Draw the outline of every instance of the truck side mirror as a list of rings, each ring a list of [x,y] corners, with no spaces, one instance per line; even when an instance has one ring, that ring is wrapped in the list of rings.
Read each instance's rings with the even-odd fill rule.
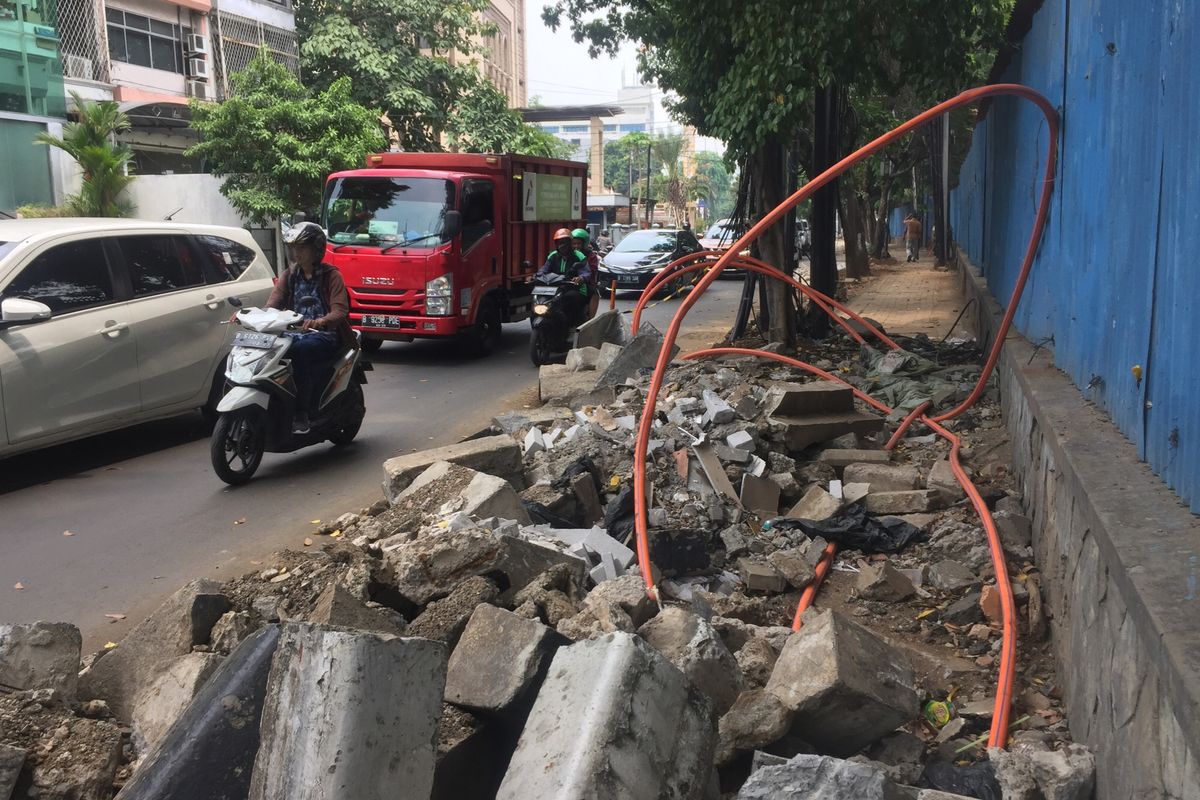
[[[443,236],[447,238],[452,238],[458,235],[462,229],[462,216],[460,211],[455,210],[445,211],[443,227]]]

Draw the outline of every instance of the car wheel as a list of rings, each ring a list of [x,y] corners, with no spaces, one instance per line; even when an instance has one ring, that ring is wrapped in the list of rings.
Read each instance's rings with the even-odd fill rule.
[[[249,481],[261,464],[266,441],[265,415],[259,407],[240,409],[221,415],[216,424],[210,444],[210,456],[213,468],[220,479],[231,485],[240,485]]]

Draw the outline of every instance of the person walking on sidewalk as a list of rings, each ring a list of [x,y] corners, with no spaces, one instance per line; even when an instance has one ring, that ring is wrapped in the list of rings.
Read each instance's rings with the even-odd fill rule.
[[[906,247],[907,257],[906,261],[910,263],[918,261],[923,225],[914,213],[910,212],[903,221],[904,229],[904,240]]]

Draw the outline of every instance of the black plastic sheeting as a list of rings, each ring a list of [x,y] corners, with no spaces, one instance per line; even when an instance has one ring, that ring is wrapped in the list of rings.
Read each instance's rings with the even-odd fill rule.
[[[899,518],[891,516],[870,517],[861,505],[851,505],[828,519],[820,521],[784,518],[773,519],[770,524],[773,529],[788,530],[800,529],[811,537],[821,537],[828,541],[836,542],[840,547],[858,550],[866,554],[886,553],[890,554],[902,551],[911,543],[925,540],[925,535],[921,530]]]
[[[919,787],[943,791],[981,800],[1002,800],[1002,792],[988,761],[966,766],[959,766],[950,762],[933,762],[926,765],[919,782]]]

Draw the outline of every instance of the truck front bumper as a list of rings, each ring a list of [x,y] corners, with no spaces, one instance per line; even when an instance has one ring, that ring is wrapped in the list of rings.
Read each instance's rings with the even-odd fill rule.
[[[459,316],[411,316],[374,313],[363,313],[352,311],[350,315],[350,322],[352,327],[374,338],[395,340],[426,337],[431,338],[456,336],[464,326],[463,318]]]

